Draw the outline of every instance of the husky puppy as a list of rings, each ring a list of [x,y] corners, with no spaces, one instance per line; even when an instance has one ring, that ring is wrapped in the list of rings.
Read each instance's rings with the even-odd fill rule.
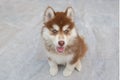
[[[50,66],[50,74],[53,76],[57,74],[58,70],[58,65],[64,65],[66,66],[63,72],[64,77],[65,76],[67,76],[71,75],[71,74],[75,68],[79,71],[81,70],[81,59],[85,54],[87,50],[87,47],[85,43],[83,38],[80,36],[79,35],[76,29],[74,21],[74,12],[72,8],[73,7],[69,7],[64,11],[66,12],[56,12],[50,7],[49,7],[45,10],[44,15],[44,26],[42,27],[41,34],[44,41],[45,46],[47,55],[48,57],[48,62]]]

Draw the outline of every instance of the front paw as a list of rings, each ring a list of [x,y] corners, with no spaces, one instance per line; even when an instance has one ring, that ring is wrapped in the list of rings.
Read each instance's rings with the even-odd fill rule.
[[[70,76],[72,74],[72,70],[66,69],[63,71],[63,75],[66,76]]]
[[[53,68],[50,68],[50,75],[55,76],[57,74],[58,70],[59,69],[55,67],[51,67]]]

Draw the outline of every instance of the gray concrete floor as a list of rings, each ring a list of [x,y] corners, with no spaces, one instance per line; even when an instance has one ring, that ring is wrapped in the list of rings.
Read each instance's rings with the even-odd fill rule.
[[[118,80],[118,0],[0,0],[0,80]],[[86,41],[88,45],[88,51],[85,57],[82,62],[82,68],[81,72],[74,71],[73,74],[69,77],[64,77],[62,73],[64,68],[65,67],[59,67],[59,71],[57,75],[55,77],[51,77],[49,74],[49,65],[48,65],[46,56],[45,51],[42,40],[40,36],[40,31],[43,24],[42,19],[43,21],[43,14],[47,6],[52,6],[55,10],[60,11],[64,10],[68,6],[72,6],[75,11],[76,15],[75,16],[75,22],[77,27],[79,31],[79,34],[84,36]]]

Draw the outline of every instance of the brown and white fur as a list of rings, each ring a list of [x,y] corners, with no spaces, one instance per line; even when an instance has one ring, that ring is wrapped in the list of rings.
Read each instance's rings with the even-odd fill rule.
[[[75,68],[79,71],[81,70],[81,62],[80,62],[82,57],[83,57],[86,52],[87,48],[85,43],[83,39],[83,38],[80,37],[77,32],[76,29],[74,21],[74,12],[72,8],[70,7],[67,8],[65,12],[55,12],[52,7],[48,7],[45,12],[44,15],[44,26],[42,28],[41,34],[45,43],[46,51],[47,49],[48,62],[50,66],[50,74],[53,76],[57,74],[58,70],[58,66],[59,64],[66,65],[65,70],[64,68],[63,74],[64,76],[68,76],[71,75],[71,74]]]

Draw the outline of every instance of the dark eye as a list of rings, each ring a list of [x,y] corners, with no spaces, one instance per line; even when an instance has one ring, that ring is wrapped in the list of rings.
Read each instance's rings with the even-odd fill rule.
[[[57,33],[58,31],[54,29],[55,30],[52,30],[53,33]]]
[[[65,30],[64,32],[66,35],[69,31],[70,30]]]

